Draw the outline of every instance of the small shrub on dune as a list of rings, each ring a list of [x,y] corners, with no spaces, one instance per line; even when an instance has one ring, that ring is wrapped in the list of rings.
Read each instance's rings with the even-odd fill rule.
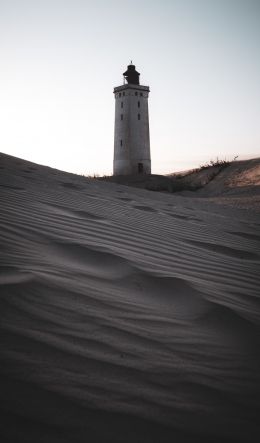
[[[197,170],[202,170],[214,167],[219,167],[222,169],[230,165],[231,163],[231,161],[228,161],[225,159],[219,159],[218,156],[215,160],[211,160],[203,165],[200,165],[200,168]],[[235,156],[233,160],[232,161],[235,161],[238,157],[239,156]]]

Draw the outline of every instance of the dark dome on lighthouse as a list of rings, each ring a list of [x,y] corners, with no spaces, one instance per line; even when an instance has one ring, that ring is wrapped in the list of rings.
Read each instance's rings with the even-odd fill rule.
[[[135,65],[131,64],[127,66],[127,71],[123,73],[124,78],[127,80],[128,84],[132,84],[139,85],[139,79],[140,73],[137,72],[135,68]]]

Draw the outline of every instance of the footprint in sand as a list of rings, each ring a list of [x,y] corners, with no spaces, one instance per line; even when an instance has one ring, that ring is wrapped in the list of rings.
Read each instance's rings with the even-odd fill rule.
[[[33,173],[34,171],[34,169],[23,169],[22,172],[29,174]]]
[[[184,219],[186,220],[190,218],[187,216],[182,215],[174,214],[167,212],[167,216],[168,215],[172,217],[178,219],[182,219],[180,220]]]
[[[167,212],[166,214],[174,218],[182,220],[183,219],[185,219],[189,221],[195,221],[202,222],[202,220],[196,217],[192,216],[188,216],[176,214],[174,214]]]
[[[121,197],[117,199],[120,200],[128,202],[132,201],[132,199],[130,198],[125,197]]]
[[[61,185],[62,186],[69,189],[78,190],[83,190],[84,188],[80,186],[70,182],[62,182],[60,183]]]
[[[139,205],[135,205],[134,207],[133,205],[133,208],[138,209],[143,211],[152,212],[156,213],[157,211],[154,209],[150,207],[140,205],[139,207]]]

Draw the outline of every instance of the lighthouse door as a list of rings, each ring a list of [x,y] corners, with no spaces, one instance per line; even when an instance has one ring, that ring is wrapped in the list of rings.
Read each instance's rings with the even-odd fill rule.
[[[143,173],[143,163],[138,163],[138,173]]]

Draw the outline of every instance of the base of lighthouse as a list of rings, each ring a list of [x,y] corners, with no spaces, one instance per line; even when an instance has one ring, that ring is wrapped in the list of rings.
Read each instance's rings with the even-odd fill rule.
[[[150,160],[146,160],[142,159],[133,159],[133,161],[129,162],[122,160],[114,160],[114,166],[113,171],[114,175],[124,175],[145,174],[151,174],[151,162]]]
[[[113,175],[119,175],[146,174],[151,174],[150,140],[149,135],[149,126],[148,103],[149,87],[135,84],[127,84],[114,88],[115,102],[115,122],[114,145],[114,154]]]

